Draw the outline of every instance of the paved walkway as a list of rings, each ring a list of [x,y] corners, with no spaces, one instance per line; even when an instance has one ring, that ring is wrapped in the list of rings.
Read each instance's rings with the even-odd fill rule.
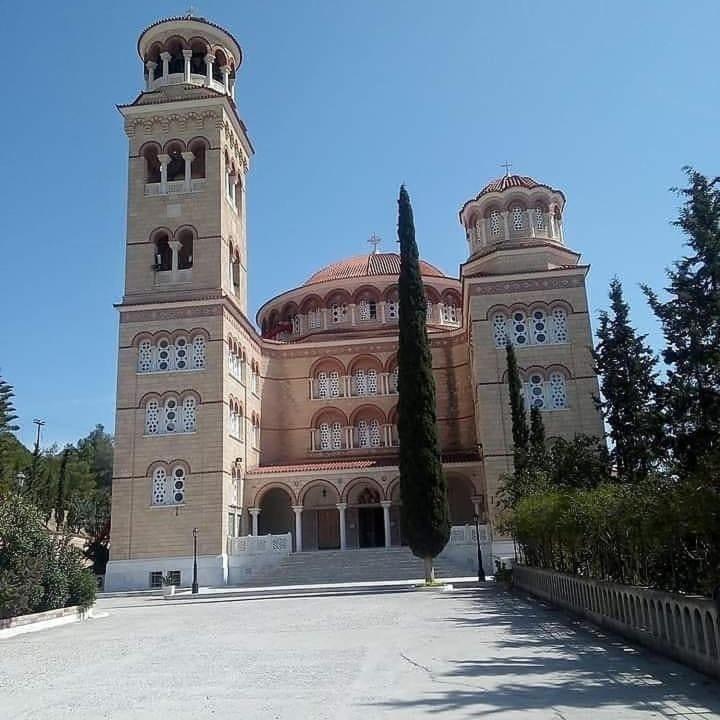
[[[114,720],[236,718],[279,720],[353,720],[439,718],[602,720],[665,718],[696,720],[720,719],[720,685],[677,664],[586,628],[539,604],[507,595],[490,584],[482,589],[461,589],[448,593],[401,590],[379,594],[265,598],[207,598],[166,601],[156,597],[104,599],[97,608],[108,616],[87,622],[0,641],[0,717],[4,720],[110,718]]]

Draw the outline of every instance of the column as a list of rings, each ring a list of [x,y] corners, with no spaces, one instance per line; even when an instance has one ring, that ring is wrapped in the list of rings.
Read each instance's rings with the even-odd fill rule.
[[[182,51],[184,59],[184,79],[185,83],[190,83],[191,77],[191,64],[192,50],[187,49]]]
[[[172,239],[168,243],[172,251],[172,271],[174,275],[177,271],[179,266],[178,258],[179,250],[182,245],[179,240]],[[173,278],[174,281],[177,278]]]
[[[506,211],[502,211],[502,215],[504,223],[504,236],[503,240],[507,241],[510,239],[509,216],[509,211],[505,210]]]
[[[534,213],[533,209],[528,209],[526,212],[527,217],[528,225],[530,232],[531,237],[535,238],[535,232]]]
[[[167,83],[167,80],[169,72],[169,63],[171,56],[169,52],[165,51],[165,52],[160,53],[160,58],[161,56],[163,66],[163,70],[162,75],[164,83]]]
[[[252,518],[252,530],[251,534],[254,536],[258,536],[258,518],[262,508],[249,508],[248,510]]]
[[[192,188],[191,181],[191,163],[195,156],[193,152],[187,151],[181,153],[185,163],[184,170],[184,188],[185,192],[190,192]]]
[[[159,154],[158,159],[160,163],[160,174],[161,178],[160,183],[160,194],[166,194],[168,190],[167,179],[167,167],[170,160],[170,156],[166,154]]]
[[[389,500],[384,500],[380,503],[383,510],[384,534],[385,534],[385,547],[387,548],[391,547],[390,520],[390,509],[392,502]]]
[[[244,517],[243,511],[243,507],[240,506],[236,508],[237,516],[236,523],[237,521],[237,536],[239,537],[243,535]]]
[[[293,505],[292,509],[295,515],[295,552],[302,552],[302,517],[303,505]]]
[[[215,56],[211,54],[207,54],[205,57],[206,67],[206,77],[205,86],[210,87],[212,83],[212,76],[213,64],[215,61]]]
[[[346,515],[347,503],[337,503],[336,506],[338,510],[339,514],[339,523],[340,545],[340,550],[345,550],[347,546],[346,545]]]
[[[149,90],[151,89],[154,81],[154,72],[157,66],[157,63],[153,61],[146,61],[146,67],[148,71],[146,89]]]
[[[228,95],[230,95],[229,79],[230,69],[229,65],[225,65],[220,68],[223,78],[224,91]]]
[[[237,173],[230,173],[228,176],[228,195],[234,207],[236,207],[236,199],[235,195],[236,193],[237,177]]]
[[[554,220],[553,222],[554,214],[554,206],[551,204],[548,208],[547,221],[547,228],[548,238],[552,240],[555,234],[554,231]]]

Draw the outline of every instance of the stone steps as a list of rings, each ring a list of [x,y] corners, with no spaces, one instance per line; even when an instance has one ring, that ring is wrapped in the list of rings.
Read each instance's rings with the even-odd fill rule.
[[[272,569],[260,572],[247,579],[244,585],[271,586],[302,584],[319,584],[343,582],[363,582],[420,579],[424,577],[423,561],[411,554],[410,549],[404,548],[375,548],[340,551],[335,550],[294,553],[289,555]],[[467,572],[446,559],[441,558],[435,560],[436,578],[466,576]]]

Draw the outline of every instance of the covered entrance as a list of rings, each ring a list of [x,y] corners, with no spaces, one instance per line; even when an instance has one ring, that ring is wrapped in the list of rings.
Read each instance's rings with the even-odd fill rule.
[[[381,491],[375,482],[369,479],[359,479],[352,484],[347,493],[347,546],[351,548],[372,548],[389,546],[389,501],[381,501]]]
[[[383,510],[381,507],[357,507],[358,529],[359,548],[383,547],[385,544],[384,527]]]
[[[303,497],[302,526],[302,546],[304,550],[331,550],[340,548],[340,520],[337,505],[339,501],[339,495],[335,487],[324,481],[319,481],[305,492]]]

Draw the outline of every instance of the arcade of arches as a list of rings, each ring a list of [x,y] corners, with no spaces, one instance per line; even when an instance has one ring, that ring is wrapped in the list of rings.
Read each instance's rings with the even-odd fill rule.
[[[291,533],[295,551],[328,550],[399,546],[404,544],[401,531],[400,514],[400,487],[397,479],[391,483],[387,495],[379,483],[370,478],[354,478],[339,491],[335,484],[325,480],[313,480],[299,492],[298,504],[289,487],[279,484],[266,488],[249,512],[251,519],[252,535],[281,534]],[[476,512],[485,523],[483,499],[475,490],[471,481],[462,475],[448,474],[448,498],[451,525],[472,525]]]

